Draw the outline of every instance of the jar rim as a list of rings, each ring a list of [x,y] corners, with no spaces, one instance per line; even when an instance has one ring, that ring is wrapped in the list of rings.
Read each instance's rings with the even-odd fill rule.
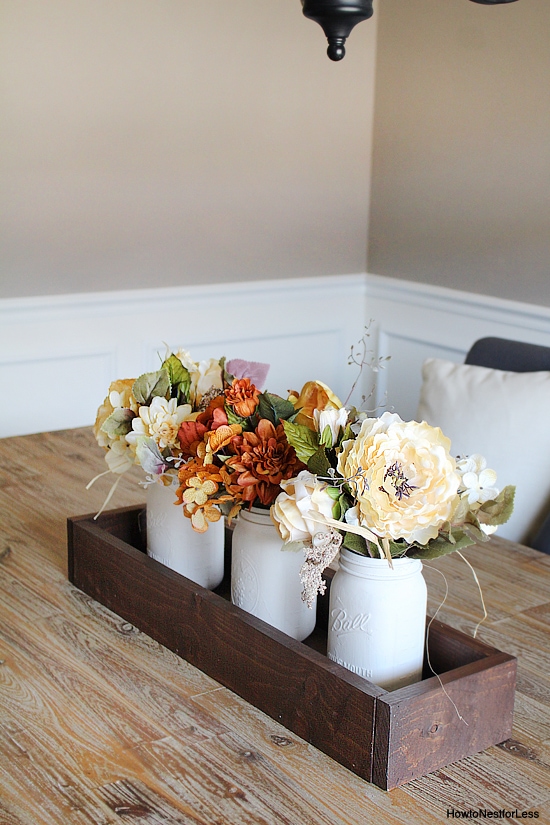
[[[247,508],[242,508],[239,513],[239,516],[246,520],[252,521],[256,523],[266,523],[273,524],[270,514],[270,508],[266,509],[252,506],[251,510]]]
[[[340,553],[340,567],[354,575],[367,577],[386,578],[398,578],[412,576],[421,571],[423,567],[421,560],[408,557],[392,558],[392,567],[386,558],[373,558],[359,554],[344,547]]]

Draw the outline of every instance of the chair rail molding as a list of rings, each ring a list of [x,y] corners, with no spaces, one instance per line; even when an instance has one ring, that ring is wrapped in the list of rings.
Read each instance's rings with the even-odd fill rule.
[[[226,355],[271,363],[267,388],[282,395],[314,377],[326,382],[344,401],[359,372],[347,364],[352,344],[356,347],[368,326],[367,346],[374,360],[389,357],[376,372],[364,369],[351,400],[375,412],[393,408],[405,418],[415,417],[421,382],[421,366],[426,357],[438,357],[460,362],[476,338],[492,335],[550,345],[550,309],[388,277],[362,273],[357,274],[138,290],[103,292],[0,300],[0,378],[7,400],[0,415],[0,437],[90,425],[111,381],[157,368],[166,346],[188,349],[195,360]]]

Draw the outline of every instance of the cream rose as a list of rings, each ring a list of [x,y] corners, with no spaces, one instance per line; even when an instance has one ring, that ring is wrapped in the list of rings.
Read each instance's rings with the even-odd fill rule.
[[[443,523],[451,519],[458,500],[457,492],[460,480],[455,461],[450,454],[450,441],[439,429],[422,422],[404,422],[398,415],[385,412],[379,419],[365,419],[356,439],[344,442],[338,461],[338,472],[348,480],[357,501],[359,522],[380,537],[424,544],[437,537],[439,529]]]
[[[189,399],[195,409],[199,406],[203,395],[213,388],[221,390],[223,387],[222,369],[218,360],[213,358],[197,362],[193,361],[189,353],[184,350],[179,350],[175,353],[189,373],[191,381],[189,395]]]
[[[325,519],[332,518],[333,499],[326,492],[328,485],[318,481],[314,475],[305,470],[299,473],[297,477],[281,482],[282,491],[278,496],[271,509],[271,516],[284,542],[308,541],[318,532],[325,529]]]
[[[202,399],[203,395],[213,388],[221,390],[223,387],[222,370],[218,360],[214,359],[210,359],[196,363],[196,369],[190,371],[191,381],[190,393],[192,402],[195,406],[199,405]]]

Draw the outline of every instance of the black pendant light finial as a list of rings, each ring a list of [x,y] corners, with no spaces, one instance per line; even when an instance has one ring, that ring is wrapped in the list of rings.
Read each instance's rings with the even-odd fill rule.
[[[301,0],[304,16],[317,22],[323,29],[328,40],[327,54],[331,60],[336,61],[341,60],[345,55],[345,42],[355,25],[373,16],[373,0]],[[514,2],[516,0],[471,0],[479,4],[492,5]]]
[[[323,29],[328,41],[327,53],[330,59],[336,61],[341,60],[345,55],[345,42],[355,25],[371,17],[373,13],[372,0],[302,0],[303,12],[304,16],[317,22]]]

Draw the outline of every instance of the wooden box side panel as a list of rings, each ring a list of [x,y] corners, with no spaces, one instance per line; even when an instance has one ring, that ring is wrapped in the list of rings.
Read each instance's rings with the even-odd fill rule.
[[[485,658],[499,652],[494,648],[456,629],[444,624],[438,620],[430,620],[428,627],[427,642],[427,648],[432,672],[441,674]]]
[[[98,524],[76,519],[69,524],[69,578],[76,586],[203,671],[363,778],[372,780],[375,696],[383,691],[332,663],[323,656],[240,610],[219,596],[196,585],[113,536],[106,537]]]
[[[445,673],[442,677],[445,691],[434,677],[421,683],[425,692],[413,691],[409,697],[404,696],[406,689],[377,699],[373,776],[374,783],[387,790],[434,771],[452,762],[481,751],[510,737],[512,726],[517,662],[515,658],[504,653],[498,653],[461,668],[449,679]]]

